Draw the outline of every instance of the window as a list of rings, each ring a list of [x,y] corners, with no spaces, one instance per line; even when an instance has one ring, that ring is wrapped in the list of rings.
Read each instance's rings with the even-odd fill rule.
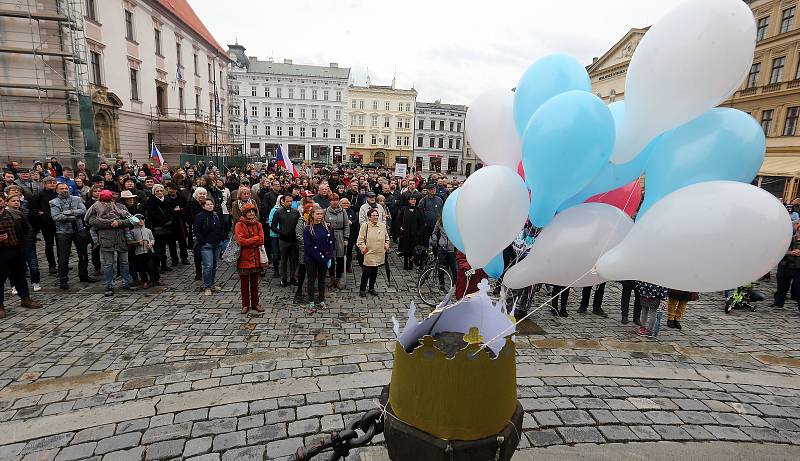
[[[365,116],[363,115],[359,115],[358,118],[358,126],[365,126]]]
[[[162,52],[161,41],[161,33],[160,29],[154,29],[154,33],[155,51],[157,55],[162,56],[163,56]]]
[[[444,138],[439,138],[438,141],[438,146],[439,148],[443,148],[444,144]]]
[[[789,107],[787,113],[787,115],[783,132],[783,136],[795,136],[796,127],[797,127],[798,118],[800,118],[800,107]]]
[[[312,120],[316,120],[317,118],[317,109],[312,109],[311,112],[311,118]]]
[[[453,149],[454,147],[454,139],[450,138],[448,141],[448,149]]]
[[[449,131],[454,131],[454,127],[455,123],[456,122],[450,121],[449,126]]]
[[[371,127],[378,127],[378,116],[374,115],[371,118]]]
[[[425,120],[421,119],[419,120],[418,121],[418,129],[423,130],[424,128],[424,121]]]
[[[417,139],[417,147],[423,147],[423,137],[421,136],[420,135]]]
[[[771,130],[772,121],[773,121],[774,110],[770,109],[771,110],[766,110],[762,111],[761,125],[764,132],[768,137]]]
[[[402,144],[402,138],[401,136],[397,136],[396,139],[396,146],[401,146]]]
[[[270,97],[270,88],[268,85],[264,90],[264,97]]]
[[[312,89],[311,99],[313,100],[317,100],[318,96],[318,90],[316,89]]]
[[[179,106],[179,112],[180,114],[184,114],[184,88],[178,88]]]
[[[403,105],[402,103],[398,103],[398,109],[396,110],[401,111],[403,110]]]
[[[791,30],[793,23],[793,21],[795,14],[796,7],[792,7],[783,11],[781,24],[780,33],[785,33]]]
[[[255,118],[258,117],[258,108],[256,105],[252,105],[254,106],[251,106],[251,117]]]
[[[405,111],[407,112],[411,112],[411,107],[410,103],[406,103],[405,106]]]
[[[294,99],[294,89],[292,88],[288,88],[288,98],[290,99]]]
[[[335,139],[341,139],[341,130],[339,129],[335,129]]]
[[[257,95],[257,86],[253,85],[252,87],[251,85],[251,96],[256,97]]]
[[[356,135],[354,134],[350,134],[350,142],[351,144],[355,144],[356,142]]]
[[[754,88],[758,85],[758,81],[760,70],[761,63],[754,63],[751,67],[747,80],[747,88]]]
[[[386,116],[382,119],[384,119],[384,128],[389,128],[390,126],[390,117]]]
[[[436,122],[433,120],[431,120],[430,123],[430,130],[435,130],[436,128]]]
[[[212,66],[210,62],[207,63],[207,68],[208,78],[209,82],[211,82],[213,77],[212,72]]]
[[[252,125],[252,127],[251,132],[253,136],[257,136],[258,134],[258,126],[256,125]]]
[[[91,50],[90,55],[91,77],[91,83],[98,86],[102,86],[102,76],[101,69],[100,54]]]
[[[240,95],[240,89],[239,85],[235,85],[233,90],[236,95]]]
[[[336,110],[335,113],[335,121],[341,121],[341,110]]]
[[[357,104],[356,100],[352,100],[351,103],[351,107],[352,109],[356,109],[356,104]]]
[[[301,88],[300,91],[300,99],[304,100],[305,98],[306,100],[306,90],[303,88]]]
[[[461,149],[461,139],[459,138],[460,139],[456,139],[456,149],[459,150]]]
[[[342,92],[339,90],[337,90],[336,93],[336,100],[337,102],[341,102],[342,100]]]
[[[271,126],[267,125],[265,125],[265,135],[267,136],[271,136]]]
[[[329,101],[329,90],[324,90],[323,93],[323,100],[327,101],[328,99]]]
[[[238,106],[231,106],[231,108],[233,115],[238,116],[240,116],[240,107]]]
[[[276,98],[280,99],[281,97],[282,99],[282,89],[281,87],[277,87],[276,90]]]
[[[327,128],[323,128],[322,133],[322,137],[324,138],[328,138],[328,130]]]
[[[398,119],[397,122],[397,128],[400,129],[403,127],[403,121],[402,119]]]
[[[282,108],[280,107],[276,107],[276,117],[278,118],[282,118]]]
[[[199,115],[200,111],[200,96],[201,95],[197,94],[195,96],[195,115]]]
[[[408,147],[409,146],[410,138],[409,136],[405,136],[403,145],[406,147]]]
[[[377,143],[377,137],[376,135],[372,135],[371,138],[371,143],[372,145],[376,145]]]
[[[131,10],[125,9],[124,12],[125,23],[126,37],[129,40],[134,41],[135,39],[134,33],[133,14]]]
[[[195,52],[193,55],[193,59],[194,75],[199,77],[199,76],[198,55]]]
[[[363,110],[365,106],[364,104],[364,100],[360,100],[359,103],[359,109]]]
[[[445,122],[443,121],[439,121],[439,129],[440,131],[444,131],[445,129]]]
[[[265,106],[264,111],[264,116],[266,117],[270,117],[271,115],[271,113],[270,106]]]
[[[363,134],[359,134],[357,143],[360,144],[364,144],[364,136]]]
[[[140,101],[139,97],[138,74],[138,70],[130,67],[130,75],[131,95],[131,99],[135,101]]]
[[[323,120],[329,120],[329,110],[325,109],[323,111]]]
[[[291,119],[292,118],[294,117],[294,112],[293,108],[288,108],[287,111],[287,117]]]
[[[410,129],[411,127],[411,120],[410,118],[406,118],[405,120],[404,118],[404,128],[406,129]]]
[[[287,128],[288,132],[288,136],[294,136],[293,126],[292,128],[291,126]]]
[[[301,137],[305,137],[306,133],[305,132],[305,127],[300,127],[299,130],[299,136]]]
[[[462,128],[462,124],[463,123],[459,122],[457,124],[457,132],[461,132]]]
[[[384,136],[383,139],[383,144],[384,146],[388,146],[389,144],[389,136]]]
[[[785,62],[785,57],[780,57],[773,60],[773,62],[770,79],[770,84],[778,83],[782,81]]]
[[[311,128],[311,136],[312,138],[316,138],[317,136],[317,129],[315,128]]]
[[[182,67],[182,55],[181,44],[176,42],[176,53],[177,65]]]
[[[241,133],[240,125],[236,124],[238,125],[233,125],[233,133],[237,135]]]
[[[306,118],[306,112],[305,108],[300,108],[299,111],[299,118],[304,119]]]
[[[435,139],[434,137],[430,137],[429,140],[429,146],[430,148],[434,148],[435,146]]]
[[[372,105],[372,109],[374,110],[378,110],[378,101],[374,100],[373,99]]]
[[[277,126],[276,129],[276,135],[278,136],[282,136],[282,128],[281,126]]]
[[[386,111],[390,111],[390,103],[391,102],[387,101],[385,103],[385,109]]]
[[[97,21],[97,14],[96,9],[95,0],[87,0],[85,1],[86,13],[86,17],[94,21]]]
[[[758,20],[757,27],[757,41],[760,41],[766,38],[766,36],[769,24],[769,18],[768,16]]]

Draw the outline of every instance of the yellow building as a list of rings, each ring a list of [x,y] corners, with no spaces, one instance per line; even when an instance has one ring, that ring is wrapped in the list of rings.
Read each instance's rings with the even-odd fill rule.
[[[635,50],[648,28],[643,29],[635,28],[630,31],[610,49],[600,57],[594,59],[592,64],[587,67],[592,84],[592,91],[606,103],[624,100],[625,84],[628,66]]]
[[[787,201],[797,197],[800,184],[800,141],[797,124],[800,117],[800,30],[798,22],[798,1],[754,0],[749,2],[757,22],[757,42],[752,66],[740,89],[721,106],[733,107],[749,113],[761,123],[767,137],[767,154],[757,179],[758,185]]]
[[[348,92],[350,102],[349,115],[349,142],[347,148],[347,156],[350,161],[358,163],[376,163],[387,166],[392,166],[397,162],[410,165],[413,154],[414,117],[417,91],[413,89],[396,89],[394,83],[390,86],[369,85],[365,87],[351,86]]]

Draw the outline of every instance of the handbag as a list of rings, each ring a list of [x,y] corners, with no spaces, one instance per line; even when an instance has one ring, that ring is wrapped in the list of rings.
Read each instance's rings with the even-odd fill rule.
[[[264,245],[260,245],[262,246],[259,246],[259,253],[260,263],[263,268],[267,268],[269,265],[269,259],[265,248]]]
[[[237,264],[241,253],[241,249],[235,237],[232,237],[229,241],[226,248],[222,255],[221,259],[225,262],[233,264]]]

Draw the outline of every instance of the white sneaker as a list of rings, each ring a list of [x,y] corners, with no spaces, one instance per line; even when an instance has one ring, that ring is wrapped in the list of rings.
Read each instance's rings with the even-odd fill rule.
[[[207,288],[204,290],[204,294],[207,296],[212,294],[212,290],[209,288]]]
[[[37,292],[41,290],[41,287],[39,283],[33,283],[32,286],[33,291],[36,292]]]
[[[16,288],[14,287],[12,287],[11,292],[12,295],[17,295],[18,293]]]

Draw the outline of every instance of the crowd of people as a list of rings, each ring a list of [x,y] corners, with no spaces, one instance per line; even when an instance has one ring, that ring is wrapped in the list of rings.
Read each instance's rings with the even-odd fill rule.
[[[465,256],[450,242],[441,220],[444,203],[461,181],[433,173],[426,179],[419,173],[394,178],[392,170],[301,166],[292,173],[274,163],[222,171],[212,163],[147,165],[124,161],[102,162],[91,172],[81,160],[72,169],[53,158],[48,163],[36,162],[27,169],[11,161],[4,172],[0,200],[0,280],[10,279],[13,294],[20,296],[24,308],[41,308],[29,295],[42,289],[38,249],[41,241],[49,273],[57,276],[59,289],[70,290],[70,258],[73,246],[77,255],[78,283],[89,284],[103,281],[106,296],[114,296],[116,278],[122,279],[119,288],[130,291],[186,282],[167,275],[178,265],[194,266],[195,279],[206,296],[222,290],[216,275],[222,259],[235,263],[241,286],[242,313],[264,310],[259,297],[260,280],[271,269],[280,289],[294,287],[294,302],[305,306],[308,313],[327,308],[326,293],[346,288],[346,281],[354,266],[360,266],[359,297],[378,296],[374,283],[394,244],[405,270],[413,270],[416,259],[431,248],[456,281],[456,298],[472,293],[482,275],[474,276]],[[633,296],[633,321],[638,325],[637,334],[652,335],[659,303],[666,299],[667,327],[679,329],[688,303],[699,295],[635,281],[622,281],[621,321],[627,325]],[[779,270],[776,303],[781,305],[800,260],[800,245],[795,240]],[[605,284],[583,288],[578,313],[587,313],[591,301],[593,315],[608,317],[603,307]],[[553,315],[567,317],[566,305],[571,289],[555,286],[550,291]],[[514,253],[510,246],[506,253],[506,267],[513,263]],[[5,316],[5,305],[0,297],[0,317]]]

